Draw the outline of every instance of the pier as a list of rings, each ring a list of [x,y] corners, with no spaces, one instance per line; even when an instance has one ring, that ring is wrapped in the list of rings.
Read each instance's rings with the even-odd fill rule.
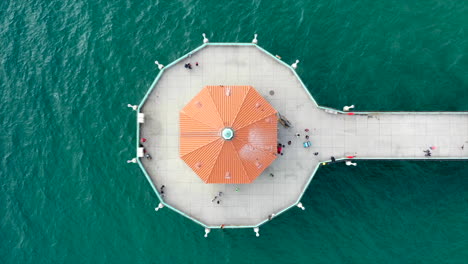
[[[288,59],[288,63],[269,53],[256,44],[244,43],[205,43],[198,48],[167,66],[157,63],[161,71],[137,110],[141,117],[138,124],[138,149],[141,139],[145,138],[144,149],[152,156],[151,160],[141,157],[137,160],[162,203],[207,228],[257,227],[296,205],[307,206],[300,204],[300,200],[321,163],[329,163],[333,156],[337,162],[348,160],[359,164],[359,159],[468,159],[468,112],[366,112],[342,111],[318,105],[290,64],[295,62],[296,58]],[[248,85],[254,87],[279,113],[290,121],[291,127],[287,128],[278,123],[278,141],[285,146],[274,162],[251,184],[205,184],[179,156],[179,111],[205,87],[211,85]],[[219,192],[223,193],[218,204],[211,201]],[[425,153],[430,147],[434,147],[429,158]],[[312,146],[305,148],[303,144],[309,140]],[[187,63],[191,64],[192,69],[184,68]],[[164,196],[159,188],[164,185]],[[300,68],[300,62],[293,65]]]

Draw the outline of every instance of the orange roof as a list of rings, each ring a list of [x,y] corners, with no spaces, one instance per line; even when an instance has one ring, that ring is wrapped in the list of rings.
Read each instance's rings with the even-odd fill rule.
[[[180,156],[199,176],[205,183],[229,183],[234,184],[251,182],[276,159],[277,143],[277,120],[276,111],[252,86],[207,86],[180,111]]]

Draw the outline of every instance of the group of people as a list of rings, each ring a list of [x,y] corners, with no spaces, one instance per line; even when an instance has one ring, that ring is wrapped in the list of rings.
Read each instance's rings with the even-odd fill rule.
[[[283,145],[280,143],[278,143],[277,148],[277,154],[283,155],[283,148],[285,148],[285,145]]]
[[[309,134],[310,130],[307,128],[305,129],[304,130],[306,134],[305,135],[305,139],[308,140],[309,140]],[[296,136],[298,138],[302,137],[301,136],[301,135],[300,133],[296,133],[295,137]]]
[[[139,145],[140,148],[143,148],[143,152],[146,159],[151,160],[152,158],[152,157],[147,151],[144,147],[143,143],[145,143],[147,141],[146,138],[142,138],[141,141],[141,143]]]
[[[277,154],[283,155],[283,150],[286,146],[281,143],[278,143],[277,148]],[[309,136],[309,134],[310,130],[308,128],[304,129],[305,133],[305,139],[307,143],[310,137]],[[301,136],[301,134],[299,133],[297,133],[295,134],[296,138],[300,138]],[[286,143],[289,145],[293,144],[292,143],[292,141],[290,140]],[[317,156],[320,153],[316,152],[313,154]]]
[[[192,67],[191,63],[186,63],[184,66],[185,68],[191,70],[192,68]],[[197,62],[194,64],[197,66],[199,66],[199,63]]]
[[[433,146],[432,145],[429,149],[425,150],[422,151],[424,152],[426,157],[431,157],[432,153],[431,154],[431,150],[435,150],[437,148]]]
[[[140,143],[139,147],[143,148],[144,157],[149,160],[153,159],[152,158],[152,157],[147,151],[144,147],[143,144]]]
[[[220,204],[221,201],[220,198],[223,194],[224,193],[220,191],[219,193],[218,191],[218,195],[217,195],[212,199],[212,203],[214,203],[216,201],[217,204]]]

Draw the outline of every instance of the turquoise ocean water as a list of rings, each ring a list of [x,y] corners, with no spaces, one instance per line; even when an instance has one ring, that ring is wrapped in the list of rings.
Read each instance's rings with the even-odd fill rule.
[[[250,42],[254,33],[259,33],[259,45],[289,62],[300,59],[298,73],[320,104],[338,108],[354,103],[358,110],[468,110],[468,2],[460,0],[369,1],[318,0],[314,1],[160,1],[2,0],[0,7],[0,263],[468,263],[468,163],[460,161],[409,162],[395,161],[366,161],[351,169],[339,164],[320,168],[303,199],[307,211],[291,210],[261,228],[261,236],[256,239],[252,230],[213,230],[208,239],[204,239],[202,227],[167,209],[155,213],[156,197],[139,168],[125,162],[135,155],[135,114],[126,107],[127,103],[139,103],[158,72],[153,62],[157,59],[166,64],[202,44],[201,33],[206,32],[211,41],[228,42]]]

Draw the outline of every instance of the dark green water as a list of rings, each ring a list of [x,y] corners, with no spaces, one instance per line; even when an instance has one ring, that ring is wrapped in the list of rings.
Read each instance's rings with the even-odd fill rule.
[[[0,206],[0,263],[365,263],[468,263],[468,162],[359,162],[358,167],[349,169],[342,165],[327,166],[319,170],[303,200],[307,211],[291,210],[261,228],[261,237],[256,239],[252,230],[214,230],[206,240],[201,227],[167,209],[155,213],[153,209],[158,201],[138,167],[126,164],[126,160],[134,156],[135,117],[125,104],[140,102],[158,71],[152,61],[156,59],[166,64],[201,44],[201,33],[206,32],[211,41],[250,42],[254,32],[258,33],[260,46],[290,62],[297,58],[301,60],[298,72],[320,104],[340,108],[344,105],[355,104],[358,110],[468,110],[468,2],[461,0],[369,1],[255,1],[251,2],[189,1],[20,1],[0,0]]]

